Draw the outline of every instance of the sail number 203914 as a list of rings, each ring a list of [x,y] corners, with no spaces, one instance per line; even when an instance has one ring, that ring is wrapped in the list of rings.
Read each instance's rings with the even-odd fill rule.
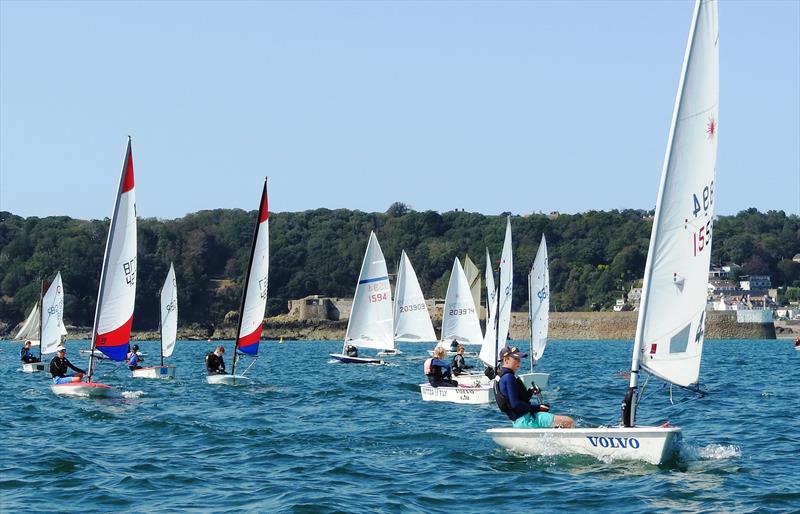
[[[714,194],[714,181],[712,180],[709,185],[705,186],[699,195],[696,193],[692,193],[692,202],[693,208],[692,213],[696,219],[702,213],[706,218],[712,210]],[[693,255],[697,255],[702,252],[705,248],[710,247],[711,240],[712,220],[709,216],[705,224],[701,225],[693,234]]]

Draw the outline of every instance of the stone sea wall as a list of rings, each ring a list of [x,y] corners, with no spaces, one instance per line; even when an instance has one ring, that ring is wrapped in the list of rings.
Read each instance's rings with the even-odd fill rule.
[[[607,340],[634,340],[638,312],[556,312],[550,314],[549,339]],[[313,340],[343,340],[348,320],[330,321],[306,321],[293,319],[285,315],[267,319],[262,337],[267,340],[288,339]],[[776,332],[774,323],[737,323],[735,312],[713,312],[707,312],[706,339],[776,339]],[[211,329],[202,327],[180,327],[178,334],[179,339],[200,340],[233,340],[235,333],[236,325],[215,327]],[[527,313],[512,313],[511,339],[524,340],[529,339]],[[68,327],[71,339],[89,339],[90,328]],[[137,340],[152,340],[160,337],[157,331],[134,333],[133,338]],[[434,326],[438,334],[441,327],[441,319],[434,319]]]

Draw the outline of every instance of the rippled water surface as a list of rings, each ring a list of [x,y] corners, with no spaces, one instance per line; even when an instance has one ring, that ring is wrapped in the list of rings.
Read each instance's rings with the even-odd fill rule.
[[[664,467],[624,462],[602,462],[586,457],[531,458],[511,454],[495,445],[484,430],[511,424],[494,405],[474,406],[422,402],[418,387],[426,345],[408,344],[384,366],[330,364],[327,353],[341,350],[341,342],[262,342],[261,356],[249,372],[255,380],[250,387],[211,386],[204,383],[203,356],[211,344],[180,341],[171,362],[178,366],[178,379],[170,382],[128,378],[128,371],[108,362],[100,368],[106,382],[123,390],[122,398],[105,400],[56,398],[45,375],[18,372],[16,343],[0,343],[4,395],[0,407],[0,431],[3,447],[0,463],[0,512],[174,512],[201,511],[310,512],[488,512],[500,509],[512,512],[795,512],[800,511],[800,403],[798,399],[800,356],[787,340],[780,341],[708,341],[701,374],[710,394],[689,402],[675,390],[671,406],[667,389],[651,381],[637,420],[644,425],[669,420],[683,428],[684,438],[678,460]],[[616,372],[630,365],[630,341],[552,341],[538,370],[552,373],[545,397],[555,412],[571,414],[582,425],[614,424],[628,382]],[[87,360],[77,352],[88,343],[70,340],[68,358],[84,368]],[[139,344],[151,357],[159,352],[155,341]]]

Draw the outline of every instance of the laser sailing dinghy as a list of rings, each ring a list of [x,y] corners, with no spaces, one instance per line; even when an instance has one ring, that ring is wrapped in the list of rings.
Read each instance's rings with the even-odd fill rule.
[[[232,368],[230,374],[207,375],[207,383],[238,386],[250,384],[251,378],[245,375],[252,365],[256,362],[267,302],[269,261],[269,236],[267,182],[265,178],[258,214],[255,225],[248,269],[242,296]],[[236,366],[240,356],[246,355],[253,358],[250,364],[240,375],[236,375]]]
[[[116,396],[116,391],[113,387],[93,381],[95,358],[93,353],[97,348],[113,361],[122,361],[126,359],[134,310],[137,268],[137,245],[135,192],[131,140],[129,136],[108,236],[104,256],[92,333],[92,342],[87,381],[51,385],[52,392],[60,396],[87,397],[101,397]]]
[[[160,366],[145,366],[132,370],[131,376],[135,378],[148,378],[175,379],[176,365],[164,365],[164,359],[169,357],[173,354],[176,342],[177,330],[177,291],[174,267],[171,262],[169,270],[160,294]]]
[[[329,354],[335,361],[353,364],[384,364],[381,359],[348,355],[348,347],[394,350],[393,310],[391,298],[391,292],[385,260],[376,236],[371,232],[359,276],[341,354]]]
[[[719,91],[718,26],[717,4],[716,0],[696,0],[660,183],[645,272],[641,305],[633,349],[629,388],[623,402],[621,426],[604,428],[542,429],[495,428],[487,431],[495,442],[506,448],[522,453],[536,455],[580,454],[603,458],[644,461],[654,464],[665,463],[673,454],[682,429],[669,426],[636,426],[635,416],[639,398],[639,373],[644,371],[673,385],[697,391],[703,344],[708,275],[711,251],[711,230],[714,213],[714,191]]]
[[[534,384],[541,389],[546,388],[549,382],[549,373],[534,372],[535,363],[542,358],[547,342],[549,315],[549,275],[547,250],[545,237],[543,233],[535,259],[528,277],[529,312],[530,334],[530,358],[531,372],[518,375],[528,389]]]
[[[33,319],[29,316],[17,336],[27,340],[36,341],[39,347],[39,362],[21,363],[23,372],[30,373],[44,371],[47,364],[43,360],[43,356],[56,352],[56,348],[67,334],[63,321],[64,291],[60,273],[59,271],[53,281],[44,294],[44,281],[42,281],[39,300],[32,310]],[[35,339],[31,336],[35,333]]]
[[[395,290],[394,313],[394,342],[433,342],[437,340],[425,299],[415,272],[404,249],[400,259]],[[382,355],[385,351],[377,354]]]
[[[481,344],[483,339],[472,293],[460,262],[457,257],[455,257],[446,295],[443,317],[441,340],[437,346],[449,348],[450,342],[454,339],[463,344]],[[462,381],[461,377],[452,377],[460,383],[457,387],[434,387],[428,383],[419,384],[423,401],[433,401],[472,404],[487,404],[495,397],[491,386],[481,385],[477,379],[466,377]]]

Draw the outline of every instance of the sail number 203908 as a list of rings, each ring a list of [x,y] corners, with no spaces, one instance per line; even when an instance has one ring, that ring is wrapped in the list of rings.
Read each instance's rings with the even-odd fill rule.
[[[692,213],[696,219],[701,213],[708,218],[705,224],[701,225],[693,232],[693,255],[697,255],[702,252],[705,248],[710,247],[711,240],[712,220],[708,215],[712,210],[714,194],[714,181],[712,180],[709,185],[705,186],[698,196],[697,192],[692,194],[692,204],[693,206]]]

